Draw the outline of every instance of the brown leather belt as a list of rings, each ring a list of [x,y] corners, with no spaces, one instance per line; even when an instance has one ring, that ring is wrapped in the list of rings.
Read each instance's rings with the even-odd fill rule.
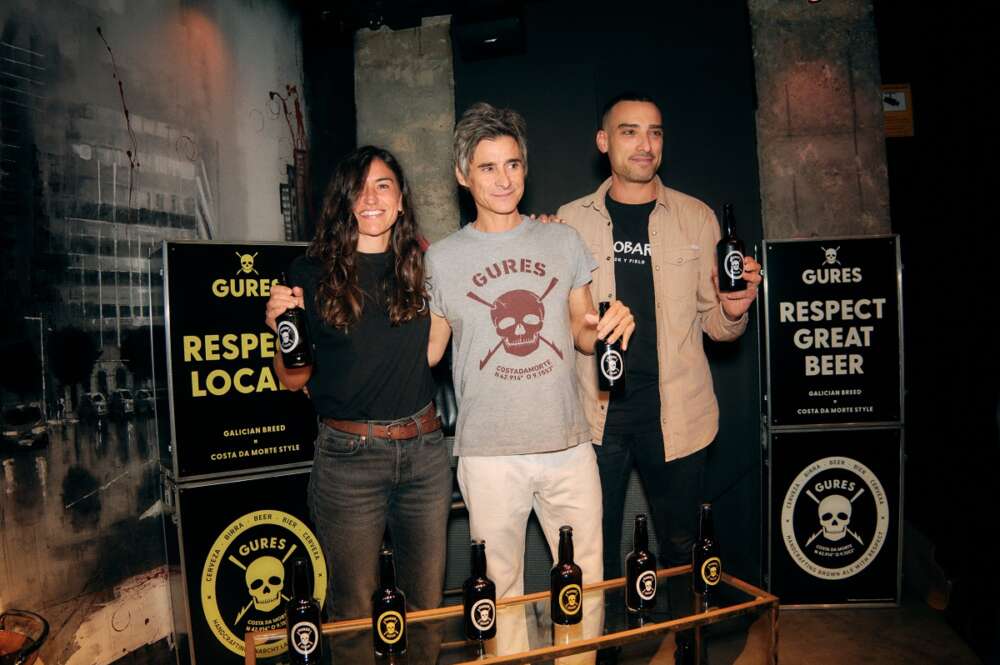
[[[433,404],[414,417],[386,424],[367,421],[338,420],[324,417],[321,421],[330,428],[347,433],[367,437],[395,440],[411,439],[423,434],[439,430],[442,426],[441,420],[437,416]]]

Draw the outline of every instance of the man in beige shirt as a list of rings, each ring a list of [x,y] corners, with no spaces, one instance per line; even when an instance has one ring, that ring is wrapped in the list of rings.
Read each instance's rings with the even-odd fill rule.
[[[734,340],[742,334],[761,279],[759,263],[747,256],[744,263],[745,291],[719,293],[715,264],[720,227],[711,209],[701,201],[664,186],[657,174],[662,159],[663,131],[661,110],[646,96],[626,92],[607,104],[596,139],[598,150],[608,155],[612,174],[595,192],[562,206],[556,215],[578,230],[598,262],[590,289],[595,301],[620,299],[629,303],[636,320],[636,333],[629,345],[627,394],[621,398],[598,391],[594,357],[577,354],[577,365],[587,416],[596,447],[603,492],[604,573],[607,579],[623,575],[620,553],[625,489],[633,463],[637,465],[645,486],[658,542],[660,564],[666,566],[690,562],[703,481],[707,447],[718,432],[718,407],[703,343],[703,333],[718,341]]]

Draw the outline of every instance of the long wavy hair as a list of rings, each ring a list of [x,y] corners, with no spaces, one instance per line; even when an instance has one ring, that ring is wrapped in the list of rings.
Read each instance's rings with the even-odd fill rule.
[[[391,324],[398,325],[427,314],[423,261],[417,233],[418,228],[408,185],[399,162],[389,151],[373,146],[363,146],[354,151],[340,162],[327,187],[316,234],[307,251],[308,256],[318,259],[323,265],[316,295],[318,313],[326,324],[345,331],[360,319],[365,303],[365,295],[359,285],[357,270],[359,229],[353,210],[355,200],[361,194],[371,163],[377,159],[385,163],[395,175],[402,195],[402,208],[391,230],[389,246],[393,261],[379,282],[381,300],[386,304]]]

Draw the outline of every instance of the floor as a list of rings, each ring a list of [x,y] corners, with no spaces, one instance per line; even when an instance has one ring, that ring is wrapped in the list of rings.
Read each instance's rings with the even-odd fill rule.
[[[900,608],[877,609],[781,610],[779,624],[779,665],[982,665],[981,661],[946,622],[943,614],[918,601],[905,601]],[[744,639],[740,636],[715,642],[709,653],[709,665],[739,665],[752,662],[743,655]],[[627,647],[619,659],[619,665],[673,665],[672,648],[662,648],[654,654],[650,647]]]

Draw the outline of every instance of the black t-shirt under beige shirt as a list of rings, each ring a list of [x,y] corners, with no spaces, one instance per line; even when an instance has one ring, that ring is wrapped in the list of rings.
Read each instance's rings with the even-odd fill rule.
[[[609,194],[606,198],[606,206],[612,220],[615,279],[617,298],[630,308],[635,319],[636,327],[626,352],[627,390],[625,396],[612,396],[604,432],[613,435],[654,432],[660,429],[660,404],[658,363],[656,341],[656,312],[648,231],[649,217],[657,201],[640,204],[625,204],[614,201]]]
[[[357,253],[358,283],[365,295],[361,319],[346,331],[330,327],[320,319],[315,300],[317,283],[322,273],[320,261],[307,257],[296,258],[289,271],[292,285],[303,287],[310,339],[314,347],[315,362],[308,387],[317,414],[322,417],[346,420],[394,420],[414,414],[433,400],[435,386],[427,360],[430,319],[426,309],[423,316],[402,325],[392,325],[378,284],[392,265],[393,253],[387,252],[378,254]]]

